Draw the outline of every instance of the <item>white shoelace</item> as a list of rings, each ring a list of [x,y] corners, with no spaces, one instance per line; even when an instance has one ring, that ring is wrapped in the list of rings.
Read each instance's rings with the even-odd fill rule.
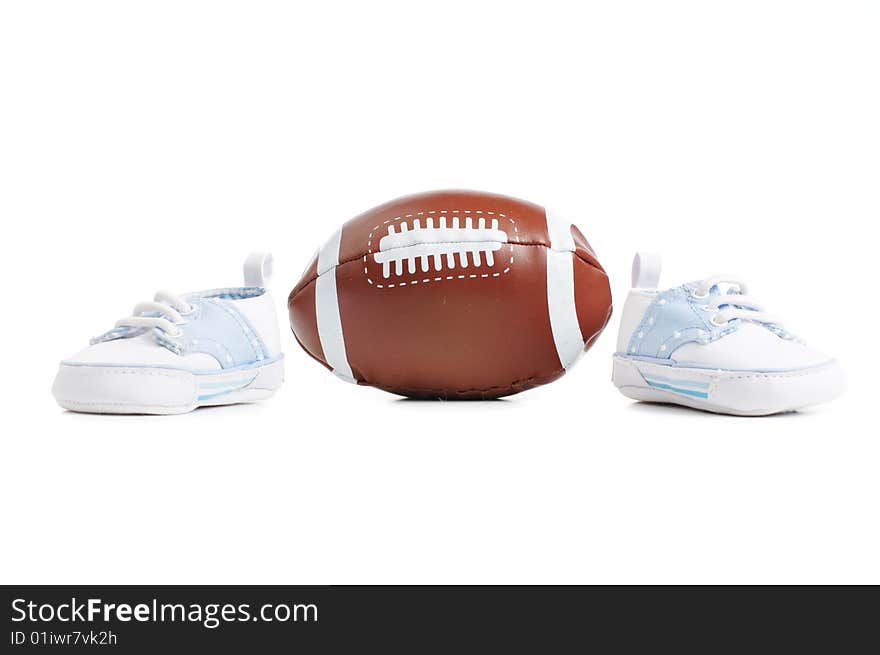
[[[774,324],[781,327],[780,322],[773,316],[765,312],[763,306],[755,299],[747,294],[747,287],[738,277],[727,275],[716,275],[700,281],[694,291],[694,297],[700,299],[707,298],[708,302],[704,306],[704,310],[717,312],[710,318],[713,324],[720,327],[735,319],[759,323]],[[727,293],[722,293],[710,297],[709,293],[712,287],[729,284],[729,289]]]
[[[152,302],[143,302],[136,305],[132,316],[121,319],[116,323],[115,328],[131,327],[140,328],[158,328],[171,337],[177,337],[181,335],[181,331],[178,326],[185,322],[183,316],[193,312],[194,308],[179,296],[167,291],[159,291]],[[159,314],[159,316],[146,316],[147,313]]]

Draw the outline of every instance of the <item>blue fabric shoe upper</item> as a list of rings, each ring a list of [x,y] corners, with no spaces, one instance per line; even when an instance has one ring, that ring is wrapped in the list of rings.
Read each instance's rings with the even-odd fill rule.
[[[738,318],[720,326],[713,324],[710,317],[717,311],[706,307],[707,297],[699,297],[694,294],[698,283],[692,282],[678,287],[659,292],[650,304],[638,326],[634,331],[629,341],[626,354],[633,356],[668,359],[678,347],[688,342],[707,343],[717,340],[737,330],[743,322]],[[776,325],[761,324],[784,339],[795,339],[792,335]],[[709,291],[709,296],[717,296],[721,292],[716,286]],[[736,300],[734,294],[730,300]]]
[[[127,327],[115,328],[92,340],[91,344],[137,336],[150,332],[158,344],[179,355],[194,353],[204,353],[213,356],[224,369],[254,364],[270,359],[270,355],[264,342],[248,320],[232,301],[256,297],[265,293],[265,289],[253,287],[219,289],[189,294],[184,297],[193,308],[192,312],[183,316],[185,322],[177,326],[181,334],[173,337],[159,329]]]

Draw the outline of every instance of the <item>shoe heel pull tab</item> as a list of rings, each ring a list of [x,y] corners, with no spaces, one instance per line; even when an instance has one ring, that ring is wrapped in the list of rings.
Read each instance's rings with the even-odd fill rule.
[[[267,252],[254,252],[247,257],[244,263],[244,281],[245,287],[255,287],[262,288],[266,287],[273,274],[273,256]]]
[[[661,257],[658,253],[646,252],[637,252],[634,258],[632,268],[632,288],[656,289],[659,282],[662,265],[662,261]]]

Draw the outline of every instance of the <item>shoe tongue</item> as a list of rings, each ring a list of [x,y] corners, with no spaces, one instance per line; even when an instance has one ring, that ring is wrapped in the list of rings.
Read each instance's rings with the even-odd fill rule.
[[[726,291],[721,287],[728,285],[723,285],[715,284],[710,287],[708,291],[709,295],[724,295],[725,293],[729,293],[736,287],[729,287]],[[698,281],[693,281],[683,285],[690,290],[694,291],[701,285],[701,281],[697,280]]]
[[[730,306],[736,306],[736,297],[742,295],[738,286],[734,284],[723,283],[714,285],[709,290],[709,296],[715,296],[730,297],[730,302],[721,302],[718,306],[719,310]]]
[[[718,284],[712,286],[709,291],[710,295],[740,295],[742,293],[737,284],[724,283]]]
[[[742,295],[737,285],[722,282],[711,286],[708,291],[709,296]],[[694,291],[700,284],[699,280],[684,285]]]

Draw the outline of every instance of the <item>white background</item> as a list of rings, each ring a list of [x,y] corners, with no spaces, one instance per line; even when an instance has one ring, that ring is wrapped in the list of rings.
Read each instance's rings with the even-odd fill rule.
[[[517,3],[444,1],[436,3],[6,2],[0,10],[0,215],[3,227],[3,409],[0,463],[0,582],[15,583],[879,583],[877,372],[877,222],[880,217],[880,22],[876,2]],[[546,387],[492,403],[413,402],[342,383],[302,353],[284,325],[287,382],[273,399],[257,405],[203,410],[177,417],[90,416],[61,412],[49,394],[57,364],[161,287],[182,292],[239,282],[241,260],[253,248],[275,251],[278,313],[312,252],[342,220],[407,192],[453,187],[496,191],[542,203],[581,226],[610,275],[618,313],[593,349],[567,377]],[[841,359],[851,388],[837,403],[767,420],[735,418],[630,402],[610,384],[611,358],[634,250],[653,249],[664,253],[666,287],[718,272],[738,272],[768,307],[811,344]]]

